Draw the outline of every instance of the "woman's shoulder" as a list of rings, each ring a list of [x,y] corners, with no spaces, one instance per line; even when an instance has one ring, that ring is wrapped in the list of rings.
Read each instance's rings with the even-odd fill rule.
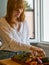
[[[6,25],[6,22],[5,17],[1,17],[3,18],[0,18],[0,25]]]
[[[28,30],[28,24],[26,20],[23,22],[23,26],[24,30]]]
[[[27,21],[25,19],[23,23],[25,25],[27,25]]]
[[[5,20],[5,17],[0,17],[0,21]]]
[[[25,19],[24,23],[23,23],[26,28],[28,25],[27,21]]]
[[[5,22],[5,18],[3,17],[0,18],[0,22],[1,24],[4,20]]]

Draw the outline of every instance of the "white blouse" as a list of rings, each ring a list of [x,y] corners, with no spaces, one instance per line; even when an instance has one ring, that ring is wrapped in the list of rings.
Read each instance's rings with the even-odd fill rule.
[[[29,46],[27,45],[30,45],[29,40],[28,34],[29,34],[27,22],[25,21],[21,23],[21,27],[19,32],[14,28],[13,28],[8,24],[4,18],[1,18],[0,21],[0,38],[2,42],[2,44],[1,48],[7,50],[9,50],[10,48],[10,46],[9,47],[9,49],[5,48],[8,47],[8,45],[13,45],[11,44],[13,43],[14,48],[16,46],[16,48],[15,49],[13,48],[12,50],[20,50],[22,47],[23,51],[25,47],[25,50],[29,49]],[[14,46],[14,44],[18,44],[17,45]],[[24,44],[24,45],[23,46],[23,44]],[[3,47],[2,48],[2,46],[3,46]],[[5,46],[5,47],[4,48],[4,46]],[[11,47],[12,47],[13,46],[11,46]]]

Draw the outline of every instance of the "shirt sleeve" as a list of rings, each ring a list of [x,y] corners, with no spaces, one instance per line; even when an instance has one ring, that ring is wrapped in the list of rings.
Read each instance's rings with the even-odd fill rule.
[[[30,48],[30,46],[26,44],[21,43],[21,44],[14,39],[10,34],[10,32],[6,29],[7,28],[2,25],[0,25],[0,36],[3,40],[5,42],[3,45],[4,48],[2,49],[6,48],[5,45],[6,47],[5,43],[8,45],[10,46],[10,50],[15,51],[18,49],[19,50],[23,50],[28,51]],[[1,48],[2,48],[2,47],[1,46]]]

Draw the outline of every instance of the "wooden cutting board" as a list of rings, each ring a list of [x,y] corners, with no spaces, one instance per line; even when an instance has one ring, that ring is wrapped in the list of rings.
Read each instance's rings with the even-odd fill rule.
[[[15,62],[10,59],[3,59],[5,60],[0,60],[0,62],[6,65],[22,65]]]

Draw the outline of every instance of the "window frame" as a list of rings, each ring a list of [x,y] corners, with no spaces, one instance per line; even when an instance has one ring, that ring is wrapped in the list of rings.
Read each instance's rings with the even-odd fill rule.
[[[41,32],[40,34],[41,34],[40,38],[40,42],[45,44],[49,44],[49,42],[48,41],[44,41],[44,13],[43,15],[44,9],[43,11],[44,6],[43,2],[45,1],[41,0],[41,6],[40,4],[41,8],[41,13],[40,11],[41,15],[41,28],[40,26],[41,30],[40,28]]]
[[[43,16],[43,0],[41,0],[41,6],[40,4],[41,10],[40,14],[41,12],[41,24],[40,22],[41,25],[40,27],[41,33],[40,39],[41,37],[40,42],[43,42],[44,36],[44,27]]]
[[[39,43],[41,38],[41,33],[40,35],[41,30],[41,26],[40,28],[41,24],[40,26],[41,18],[40,19],[41,15],[41,8],[40,10],[41,4],[41,0],[34,0],[34,5],[35,13],[34,11],[35,19],[35,39],[31,39],[29,40],[31,44],[32,43]]]

